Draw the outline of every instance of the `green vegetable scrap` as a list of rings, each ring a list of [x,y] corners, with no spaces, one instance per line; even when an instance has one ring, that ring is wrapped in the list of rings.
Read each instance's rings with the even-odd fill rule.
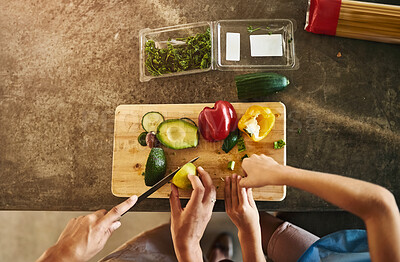
[[[241,156],[241,161],[245,160],[244,159],[249,157],[246,153],[242,158]]]
[[[246,149],[246,148],[243,136],[241,134],[237,142],[238,147],[238,151],[239,153],[245,151]]]
[[[205,33],[199,33],[194,36],[190,36],[185,38],[180,38],[175,40],[186,42],[186,45],[174,46],[168,42],[167,44],[167,48],[157,48],[154,40],[148,40],[145,45],[146,60],[145,63],[147,69],[152,75],[157,76],[170,73],[198,69],[206,69],[210,67],[211,63],[211,44],[210,29],[208,28]],[[172,39],[168,39],[169,42]]]
[[[147,134],[147,132],[142,132],[138,137],[138,141],[141,146],[147,146],[146,138]]]
[[[229,161],[228,165],[228,169],[233,171],[235,166],[235,161]]]
[[[281,139],[275,142],[274,143],[274,149],[279,149],[283,148],[286,144],[284,140]]]
[[[240,133],[238,129],[232,131],[225,139],[222,146],[222,150],[226,153],[227,153],[238,143],[238,139],[241,137]]]
[[[252,33],[256,31],[262,29],[260,27],[258,28],[253,28],[253,26],[248,26],[247,29],[248,33]]]

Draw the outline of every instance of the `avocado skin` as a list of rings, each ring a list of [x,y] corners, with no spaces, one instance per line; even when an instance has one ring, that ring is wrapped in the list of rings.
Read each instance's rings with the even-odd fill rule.
[[[166,172],[166,160],[164,150],[161,148],[157,148],[155,147],[151,149],[151,150],[148,157],[145,170],[145,178],[144,178],[146,187],[147,186],[152,186],[154,185],[161,180]]]

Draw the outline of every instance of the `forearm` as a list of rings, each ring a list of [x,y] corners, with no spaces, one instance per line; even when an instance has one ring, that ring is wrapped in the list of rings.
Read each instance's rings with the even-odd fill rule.
[[[398,208],[394,197],[389,191],[382,187],[363,181],[341,176],[309,171],[288,167],[286,167],[286,174],[282,176],[285,180],[284,184],[304,190],[314,194],[337,206],[338,206],[362,218],[366,225],[369,247],[372,261],[400,261],[400,217]]]
[[[241,232],[239,229],[238,235],[239,241],[241,245],[243,261],[245,262],[249,261],[254,262],[266,262],[262,247],[261,235],[261,231],[255,234],[247,232]]]
[[[203,257],[201,248],[199,243],[197,244],[189,245],[186,243],[176,243],[174,240],[174,245],[175,253],[179,262],[196,262],[203,261]]]
[[[382,211],[382,207],[385,203],[385,199],[388,193],[390,194],[386,189],[374,184],[359,180],[342,176],[317,172],[299,169],[291,167],[285,167],[284,173],[282,176],[282,184],[298,188],[314,194],[335,205],[350,212],[351,212],[365,220],[372,214],[376,214],[377,210]]]
[[[66,254],[68,253],[67,251],[60,248],[56,245],[55,245],[46,250],[36,261],[37,262],[48,262],[52,261],[69,262],[73,262],[78,260],[73,259],[70,255]]]

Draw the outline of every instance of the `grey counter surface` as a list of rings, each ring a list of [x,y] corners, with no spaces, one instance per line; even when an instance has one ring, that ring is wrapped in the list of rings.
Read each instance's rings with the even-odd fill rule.
[[[199,103],[219,100],[238,101],[233,79],[235,72],[213,72],[139,83],[138,34],[140,29],[203,21],[257,18],[288,18],[296,20],[295,44],[300,66],[299,70],[282,72],[290,78],[292,84],[284,91],[266,98],[262,101],[281,101],[287,105],[287,164],[302,168],[345,175],[383,185],[400,198],[400,46],[380,43],[311,34],[303,30],[307,5],[306,1],[212,1],[206,0],[188,1],[147,0],[143,1],[1,1],[0,9],[0,210],[92,210],[111,207],[122,200],[111,195],[111,181],[114,109],[120,104],[157,103]],[[312,195],[290,187],[283,202],[258,202],[259,209],[268,210],[303,211],[311,210],[320,211],[338,209]],[[138,204],[137,211],[169,211],[168,200],[150,199]],[[218,201],[215,211],[223,211],[223,203]]]

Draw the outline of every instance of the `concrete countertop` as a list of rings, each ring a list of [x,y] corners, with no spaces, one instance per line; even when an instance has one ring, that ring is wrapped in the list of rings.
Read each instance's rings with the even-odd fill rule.
[[[295,44],[300,66],[299,70],[282,72],[290,78],[292,84],[284,91],[269,97],[266,101],[282,101],[287,107],[287,164],[307,169],[334,173],[369,181],[385,186],[400,198],[399,164],[400,152],[400,46],[380,43],[311,34],[303,30],[307,5],[307,1],[213,1],[209,0],[183,1],[150,0],[142,1],[57,1],[45,2],[25,1],[3,1],[0,5],[0,135],[0,210],[92,210],[111,207],[122,200],[111,195],[111,181],[114,109],[120,104],[157,103],[190,103],[213,102],[221,99],[233,102],[238,101],[233,79],[235,72],[213,72],[151,81],[146,83],[139,83],[138,34],[140,29],[203,21],[256,18],[288,18],[296,20]],[[333,210],[337,208],[305,192],[289,188],[284,202],[259,202],[259,209],[300,211],[311,210]],[[144,211],[169,211],[168,200],[153,200],[143,201],[136,209]],[[223,211],[223,203],[218,201],[215,211]]]

